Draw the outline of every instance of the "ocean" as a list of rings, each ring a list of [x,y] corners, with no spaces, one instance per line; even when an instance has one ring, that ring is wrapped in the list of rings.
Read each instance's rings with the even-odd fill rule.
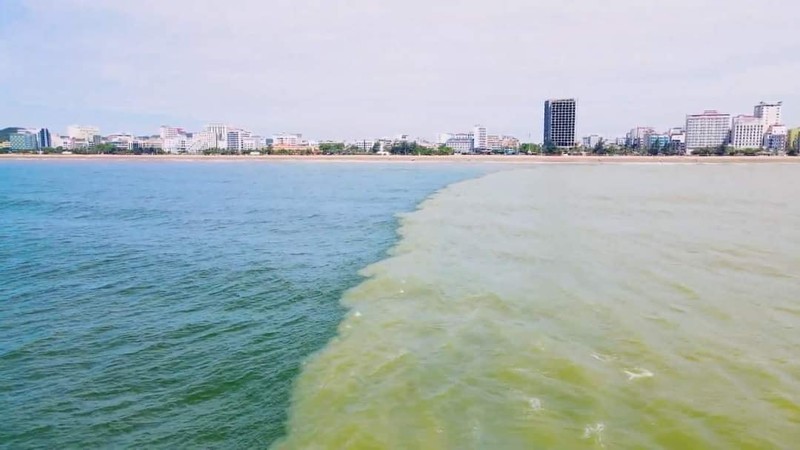
[[[631,164],[506,166],[500,165],[188,162],[22,162],[0,162],[0,410],[0,446],[11,448],[238,448],[308,449],[751,448],[794,448],[800,437],[800,195],[796,166],[774,164]]]

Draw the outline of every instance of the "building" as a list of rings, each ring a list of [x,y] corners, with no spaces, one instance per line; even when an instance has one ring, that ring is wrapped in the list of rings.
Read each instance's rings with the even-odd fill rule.
[[[788,130],[786,126],[782,125],[773,125],[769,127],[768,131],[765,135],[764,142],[764,147],[768,150],[776,153],[785,151],[787,147],[788,135]]]
[[[439,133],[437,134],[437,138],[436,140],[437,144],[444,144],[452,137],[452,133]]]
[[[376,141],[371,139],[364,139],[360,140],[354,141],[348,144],[348,146],[356,148],[358,152],[368,153],[372,151],[375,147]],[[444,144],[440,143],[436,142],[439,144]]]
[[[782,124],[782,102],[772,103],[766,103],[762,101],[754,107],[754,112],[753,116],[762,119],[765,127],[765,133],[769,127],[773,125],[778,125]]]
[[[266,147],[265,139],[261,136],[255,135],[250,134],[242,139],[242,151],[255,151],[260,150]]]
[[[496,135],[487,135],[487,149],[493,152],[497,152],[502,150],[502,141],[500,136]]]
[[[488,142],[487,129],[480,125],[476,125],[473,130],[473,140],[474,138],[473,149],[475,151],[481,151],[489,149]]]
[[[667,134],[670,136],[670,140],[671,146],[673,150],[676,154],[682,154],[686,152],[686,134],[684,128],[680,127],[674,127],[669,130]]]
[[[51,133],[51,144],[52,148],[68,148],[71,144],[71,138],[62,136],[56,133]]]
[[[186,134],[185,130],[181,128],[175,127],[165,126],[161,126],[159,130],[159,137],[163,140],[171,139],[175,139],[182,135],[185,136]]]
[[[451,138],[446,141],[445,145],[453,150],[457,154],[469,154],[474,152],[474,145],[475,141],[473,133],[457,133],[452,135]]]
[[[764,139],[765,129],[763,120],[759,117],[755,116],[740,115],[733,118],[731,133],[731,146],[738,149],[751,148],[761,148]]]
[[[131,151],[138,147],[138,143],[136,139],[133,135],[129,134],[116,134],[105,137],[108,144],[112,145],[115,149],[125,151]]]
[[[272,145],[275,150],[282,150],[292,152],[312,150],[310,143],[302,138],[302,134],[293,134],[284,133],[272,136]]]
[[[552,145],[562,148],[572,148],[575,144],[576,110],[576,103],[575,99],[552,99],[546,101],[544,105],[544,145]]]
[[[38,136],[34,133],[24,131],[9,135],[10,149],[13,151],[27,151],[38,150]]]
[[[593,149],[604,139],[599,135],[594,134],[592,135],[586,136],[582,138],[582,147],[589,149]]]
[[[88,126],[72,125],[67,128],[67,134],[70,138],[81,141],[84,141],[88,143],[95,143],[95,136],[100,136],[100,131],[98,127]]]
[[[223,150],[228,149],[228,126],[220,123],[212,123],[207,125],[205,129],[208,149],[219,149]]]
[[[501,145],[501,149],[508,150],[518,150],[520,146],[520,141],[516,137],[504,135],[500,137]]]
[[[250,133],[244,130],[238,129],[229,129],[226,134],[227,148],[228,150],[241,153],[244,148],[244,140],[250,136]]]
[[[38,131],[37,135],[38,143],[39,148],[51,148],[53,147],[52,143],[52,139],[50,131],[46,128],[43,128]]]
[[[176,135],[176,136],[168,138],[161,139],[162,149],[167,153],[180,154],[184,153],[188,153],[191,146],[191,140],[185,135]],[[202,150],[208,149],[207,147]]]
[[[164,147],[163,141],[160,136],[142,136],[138,138],[139,144],[142,149],[150,150],[154,152],[163,151]],[[191,139],[191,135],[187,133],[187,139]]]
[[[730,114],[725,114],[712,110],[708,110],[701,114],[691,115],[687,115],[686,122],[686,148],[688,152],[696,149],[711,148],[719,147],[728,143],[730,133],[731,119]]]
[[[787,131],[787,149],[797,152],[800,151],[800,128],[794,128]]]
[[[670,135],[665,133],[663,134],[655,133],[651,133],[646,136],[646,141],[647,149],[660,150],[669,148],[671,141]]]
[[[649,136],[656,133],[655,129],[651,127],[644,127],[640,126],[630,130],[626,135],[625,143],[625,147],[634,149],[647,148],[648,146]]]

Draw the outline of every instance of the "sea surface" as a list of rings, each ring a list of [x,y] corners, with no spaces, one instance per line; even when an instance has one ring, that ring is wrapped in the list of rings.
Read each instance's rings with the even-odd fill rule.
[[[0,167],[0,412],[0,446],[11,448],[539,449],[659,448],[794,449],[800,435],[800,166],[773,164],[669,164],[494,166],[419,164],[1,162]]]

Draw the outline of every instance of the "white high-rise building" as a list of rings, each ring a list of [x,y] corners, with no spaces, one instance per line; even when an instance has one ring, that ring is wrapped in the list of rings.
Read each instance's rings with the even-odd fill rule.
[[[729,138],[731,122],[731,118],[730,114],[725,114],[711,110],[707,110],[702,114],[692,115],[688,115],[686,119],[686,145],[687,151],[706,148],[715,148],[727,143]]]
[[[233,151],[242,152],[245,148],[245,141],[250,138],[251,134],[250,132],[245,130],[239,129],[229,129],[226,136],[227,142],[227,149]]]
[[[761,117],[740,115],[734,118],[731,133],[731,143],[734,148],[760,148],[763,144],[765,129],[764,123]]]
[[[71,125],[67,127],[67,134],[70,138],[89,142],[93,140],[94,136],[100,136],[100,131],[98,127],[92,126]]]
[[[761,102],[754,107],[754,116],[763,120],[765,128],[765,132],[770,126],[782,124],[782,102],[770,103]]]
[[[209,148],[224,149],[228,149],[228,126],[220,123],[213,123],[207,125],[205,130],[208,134],[208,142]]]
[[[186,135],[185,131],[181,128],[166,126],[161,126],[159,130],[159,135],[162,140],[174,139],[181,135]]]
[[[475,125],[473,132],[473,140],[474,138],[473,146],[474,150],[479,151],[488,149],[488,138],[487,131],[486,127],[479,125]]]

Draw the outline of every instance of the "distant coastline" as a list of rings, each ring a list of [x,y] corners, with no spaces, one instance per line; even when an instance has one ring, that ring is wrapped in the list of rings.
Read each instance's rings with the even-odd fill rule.
[[[457,155],[435,156],[397,155],[380,156],[376,155],[236,155],[113,155],[47,154],[43,155],[33,154],[0,154],[0,161],[10,161],[14,160],[37,161],[79,160],[90,161],[180,161],[233,162],[344,162],[367,163],[391,163],[395,162],[414,163],[496,163],[519,164],[624,163],[800,163],[800,157],[792,156],[599,156],[595,155],[575,156],[511,155]]]

